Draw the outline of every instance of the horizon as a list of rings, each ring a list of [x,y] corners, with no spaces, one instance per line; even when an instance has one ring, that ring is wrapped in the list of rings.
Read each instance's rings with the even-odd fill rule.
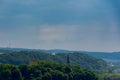
[[[34,48],[27,48],[15,47],[17,48],[13,47],[0,47],[0,49],[21,49],[22,51],[22,49],[35,50],[60,50],[71,51],[75,52],[73,51],[78,52],[96,52],[100,53],[98,52],[102,53],[100,52],[107,53],[113,53],[120,52],[120,51],[93,51],[81,50],[74,50],[62,49],[46,49]]]
[[[87,1],[81,0],[82,1],[76,0],[75,1],[69,0],[60,1],[52,0],[53,1],[45,0],[25,0],[27,1],[21,0],[22,1],[16,0],[1,0],[0,3],[0,47],[11,47],[20,48],[41,49],[48,49],[46,50],[55,49],[73,50],[77,51],[81,50],[84,51],[105,52],[119,52],[120,50],[120,1],[118,0],[85,0]]]

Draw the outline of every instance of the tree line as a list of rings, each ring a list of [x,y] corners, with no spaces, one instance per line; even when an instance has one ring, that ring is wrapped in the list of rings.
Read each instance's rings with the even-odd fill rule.
[[[18,66],[10,64],[0,64],[0,80],[99,80],[98,76],[92,71],[91,71],[84,69],[83,69],[78,66],[69,66],[66,64],[60,64],[53,62],[43,61],[39,61],[38,64],[28,65],[18,65]]]
[[[68,53],[60,53],[53,55],[50,53],[46,53],[34,51],[22,51],[18,52],[8,52],[4,54],[1,54],[0,57],[0,63],[11,64],[19,65],[24,64],[29,64],[29,61],[34,58],[34,59],[39,60],[53,61],[61,64],[67,63],[66,62],[67,58],[66,60],[68,54],[69,54],[70,60],[70,65],[75,66],[73,65],[78,65],[83,68],[91,70],[101,70],[106,69],[104,68],[108,65],[107,64],[104,60],[93,57],[83,53],[78,52]]]

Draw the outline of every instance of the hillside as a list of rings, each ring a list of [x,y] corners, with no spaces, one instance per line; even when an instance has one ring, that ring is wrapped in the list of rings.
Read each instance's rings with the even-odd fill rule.
[[[87,54],[94,57],[99,58],[106,60],[120,60],[120,52],[95,52],[81,51],[72,51],[60,49],[53,49],[49,50],[39,49],[33,49],[19,48],[0,48],[0,54],[12,52],[16,52],[25,51],[35,51],[45,53],[66,53],[66,54],[75,52]]]
[[[66,59],[67,61],[66,57],[67,59],[67,54],[65,53],[60,53],[53,55],[49,53],[45,53],[36,51],[20,51],[16,52],[16,51],[14,52],[8,52],[4,54],[1,54],[0,57],[0,63],[6,63],[18,65],[21,64],[29,64],[29,62],[31,59],[40,60],[54,61],[59,63],[66,64]],[[70,64],[73,65],[80,65],[80,67],[87,69],[97,70],[102,69],[106,67],[106,62],[101,59],[95,58],[85,54],[76,52],[71,53],[69,54],[70,58]]]
[[[113,60],[120,60],[120,52],[87,52],[85,53],[95,57],[104,59]]]

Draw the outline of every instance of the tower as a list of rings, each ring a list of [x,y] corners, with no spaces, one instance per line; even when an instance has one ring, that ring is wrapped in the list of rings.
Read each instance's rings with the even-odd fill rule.
[[[67,54],[67,65],[70,66],[70,61],[69,54]]]

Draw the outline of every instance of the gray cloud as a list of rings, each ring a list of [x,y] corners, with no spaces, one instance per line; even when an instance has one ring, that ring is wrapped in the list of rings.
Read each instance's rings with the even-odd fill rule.
[[[120,29],[119,27],[120,23],[119,24],[120,19],[119,12],[120,14],[119,8],[120,10],[119,1],[118,2],[114,0],[62,0],[0,0],[0,39],[2,38],[1,42],[5,41],[6,40],[11,40],[13,41],[15,46],[18,47],[23,47],[44,48],[60,48],[71,49],[75,49],[80,50],[78,49],[89,50],[102,50],[107,51],[118,50],[119,43],[118,43],[120,39],[119,37]],[[115,47],[110,47],[113,45]],[[4,45],[6,44],[1,44]]]
[[[1,23],[5,23],[7,21],[11,23],[14,23],[10,21],[13,21],[20,25],[21,24],[25,25],[30,23],[37,24],[37,23],[42,24],[47,24],[45,23],[52,24],[87,24],[91,22],[97,21],[100,22],[104,19],[105,22],[111,19],[115,19],[117,17],[115,16],[114,15],[114,10],[113,10],[110,2],[102,0],[98,1],[94,0],[91,1],[91,0],[84,1],[86,0],[74,0],[76,1],[68,0],[60,0],[62,1],[56,0],[22,0],[5,0],[1,2],[2,6],[1,4],[2,13],[1,11],[0,16],[5,16],[1,18],[3,22]]]

